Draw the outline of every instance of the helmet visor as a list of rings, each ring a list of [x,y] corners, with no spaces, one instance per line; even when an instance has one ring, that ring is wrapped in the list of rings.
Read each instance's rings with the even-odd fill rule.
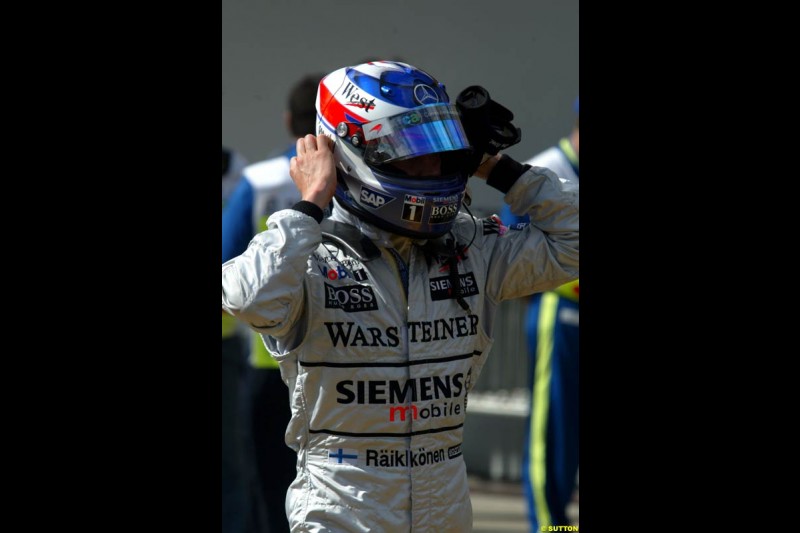
[[[364,153],[364,161],[372,165],[377,165],[403,159],[441,152],[469,149],[470,145],[460,121],[458,110],[454,104],[438,103],[419,107],[407,112],[366,123],[362,125],[365,140]]]

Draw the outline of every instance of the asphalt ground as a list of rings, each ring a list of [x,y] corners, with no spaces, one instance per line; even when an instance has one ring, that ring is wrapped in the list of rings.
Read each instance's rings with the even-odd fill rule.
[[[520,483],[488,481],[475,477],[470,477],[470,490],[473,509],[473,533],[504,533],[508,532],[529,533],[529,528],[526,506],[523,495],[523,489]],[[576,493],[567,512],[573,525],[578,526],[579,510],[578,494]]]
[[[473,511],[473,533],[529,532],[529,528],[521,484],[500,482],[486,481],[479,478],[470,477],[470,489]]]

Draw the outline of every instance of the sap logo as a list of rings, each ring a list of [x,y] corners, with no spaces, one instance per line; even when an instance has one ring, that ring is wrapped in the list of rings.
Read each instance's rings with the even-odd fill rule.
[[[335,287],[325,283],[326,295],[325,307],[328,308],[340,309],[346,312],[356,312],[374,310],[378,309],[377,302],[372,287],[361,285],[351,285],[340,287]]]
[[[377,209],[389,203],[395,199],[392,197],[370,189],[362,186],[360,197],[361,201],[366,204]]]
[[[364,269],[359,269],[349,272],[340,265],[337,265],[335,269],[324,265],[317,265],[322,275],[333,281],[340,279],[344,279],[352,276],[353,279],[361,282],[366,281],[368,277]]]

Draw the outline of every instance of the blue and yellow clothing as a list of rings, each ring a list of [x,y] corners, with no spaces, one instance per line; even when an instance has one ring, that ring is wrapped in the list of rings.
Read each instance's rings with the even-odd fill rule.
[[[291,414],[288,390],[282,379],[278,364],[267,350],[260,335],[250,330],[249,365],[244,371],[240,393],[240,415],[243,420],[242,431],[247,487],[245,510],[249,528],[255,531],[289,531],[284,505],[286,492],[295,475],[296,453],[285,444],[284,436]],[[289,173],[289,161],[296,153],[296,148],[292,147],[281,155],[246,167],[243,172],[243,178],[232,193],[222,218],[222,262],[244,253],[253,236],[267,229],[267,220],[272,213],[290,207],[300,200],[300,195]]]
[[[222,216],[222,263],[244,252],[253,236],[267,228],[267,221],[271,213],[290,207],[300,200],[300,195],[289,174],[289,161],[296,153],[296,147],[291,147],[282,155],[246,167],[243,172],[243,178],[231,195]],[[278,364],[267,351],[259,335],[251,331],[250,364],[256,368],[278,368]]]
[[[559,287],[554,291],[536,294],[531,297],[525,322],[530,360],[528,383],[531,393],[531,404],[523,460],[523,482],[532,531],[540,531],[542,527],[569,525],[566,510],[573,493],[578,466],[579,440],[579,279]],[[561,178],[579,180],[578,156],[567,138],[562,138],[557,145],[525,162],[530,165],[550,168]],[[514,216],[505,204],[500,218],[511,230],[520,229],[528,224],[528,216]]]
[[[247,162],[243,155],[237,151],[222,146],[222,205],[223,211],[232,192],[240,181],[243,169],[247,166]],[[222,339],[230,339],[236,332],[237,328],[237,323],[233,316],[223,312],[222,315]]]

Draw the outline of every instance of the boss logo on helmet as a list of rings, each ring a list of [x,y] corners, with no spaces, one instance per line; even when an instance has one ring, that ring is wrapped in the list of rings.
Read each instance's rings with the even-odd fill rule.
[[[458,211],[458,204],[449,204],[447,205],[433,205],[429,221],[431,223],[439,223],[448,222],[454,219]]]
[[[362,186],[360,196],[360,201],[376,209],[384,206],[395,199],[392,197]]]

